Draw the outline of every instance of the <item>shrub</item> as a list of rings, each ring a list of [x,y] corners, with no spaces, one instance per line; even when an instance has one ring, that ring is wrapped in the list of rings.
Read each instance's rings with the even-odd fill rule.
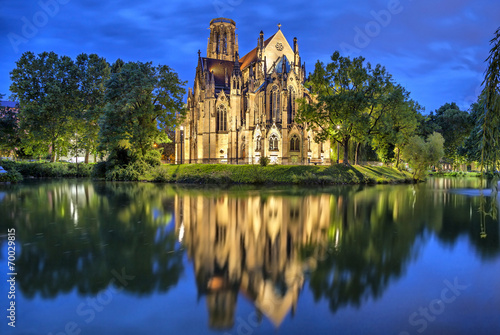
[[[7,182],[16,183],[22,181],[23,179],[22,175],[17,171],[16,170],[12,170],[5,173],[0,174],[0,182]]]
[[[149,165],[153,167],[161,165],[161,152],[158,150],[149,150],[144,157],[144,161]]]
[[[260,165],[265,167],[266,166],[270,163],[270,159],[267,157],[262,156],[261,158],[260,156],[259,163]]]

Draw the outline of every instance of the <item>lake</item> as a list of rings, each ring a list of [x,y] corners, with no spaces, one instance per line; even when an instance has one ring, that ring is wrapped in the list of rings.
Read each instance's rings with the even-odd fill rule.
[[[435,178],[417,185],[338,186],[325,188],[236,186],[229,188],[183,186],[145,183],[118,183],[75,180],[30,181],[15,185],[0,185],[0,330],[1,334],[197,334],[245,335],[256,334],[500,334],[500,235],[497,198],[487,190],[481,191],[480,179],[457,179]]]

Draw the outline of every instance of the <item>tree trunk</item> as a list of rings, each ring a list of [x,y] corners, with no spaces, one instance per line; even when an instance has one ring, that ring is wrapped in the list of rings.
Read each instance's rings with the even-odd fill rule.
[[[343,141],[344,149],[344,153],[343,162],[345,165],[349,165],[348,155],[349,149],[349,138],[345,138]]]
[[[398,146],[397,150],[396,163],[396,168],[399,169],[400,157],[400,149]]]
[[[88,148],[85,152],[85,164],[88,164],[89,162],[89,153]]]
[[[358,142],[356,145],[355,160],[355,165],[359,165],[359,154],[361,145],[362,144]]]
[[[55,141],[52,141],[51,150],[52,148],[51,153],[50,163],[51,162],[55,162],[56,154],[56,150]]]

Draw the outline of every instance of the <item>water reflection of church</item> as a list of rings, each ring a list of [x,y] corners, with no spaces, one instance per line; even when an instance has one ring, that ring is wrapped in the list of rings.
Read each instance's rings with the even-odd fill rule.
[[[194,266],[199,296],[206,296],[211,328],[231,328],[234,323],[234,313],[238,295],[245,297],[255,305],[258,315],[264,315],[278,327],[290,311],[294,313],[300,291],[304,282],[304,272],[315,265],[300,254],[300,246],[320,244],[326,240],[330,219],[330,195],[309,196],[302,198],[285,199],[281,196],[237,198],[225,195],[209,198],[201,196],[177,196],[175,203],[176,228]]]

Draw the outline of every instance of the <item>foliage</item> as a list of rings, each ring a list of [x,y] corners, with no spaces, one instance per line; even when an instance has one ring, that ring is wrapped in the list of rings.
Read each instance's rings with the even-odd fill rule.
[[[299,100],[299,112],[297,118],[298,122],[306,122],[310,129],[318,130],[316,141],[322,141],[329,139],[340,143],[344,149],[344,163],[348,164],[349,144],[352,138],[357,141],[356,160],[359,152],[359,145],[370,143],[376,135],[379,144],[397,140],[398,134],[397,128],[408,128],[410,134],[415,125],[416,112],[419,106],[409,99],[409,93],[402,87],[394,82],[391,75],[387,73],[384,67],[377,65],[373,68],[370,63],[364,64],[364,57],[352,58],[340,56],[339,52],[335,52],[331,58],[332,62],[325,66],[322,62],[317,61],[314,71],[305,85],[311,89],[312,98],[309,102],[306,98]],[[408,134],[405,132],[399,132],[399,134]]]
[[[125,147],[136,157],[144,157],[148,151],[153,150],[153,143],[160,143],[168,141],[165,131],[176,122],[175,114],[183,111],[183,105],[182,101],[185,91],[183,87],[184,83],[178,77],[177,73],[173,72],[168,66],[152,66],[151,63],[129,62],[120,67],[120,71],[112,74],[106,85],[105,105],[104,114],[100,123],[100,150],[111,152],[120,147]]]
[[[2,166],[8,171],[18,171],[23,177],[46,178],[66,178],[87,177],[91,177],[94,164],[89,164],[63,163],[57,162],[53,163],[45,162],[26,162],[6,161],[2,161]]]
[[[96,153],[98,142],[99,124],[98,122],[103,113],[104,107],[105,81],[109,80],[110,74],[110,67],[106,60],[95,54],[88,55],[83,53],[77,56],[75,63],[77,67],[78,89],[77,93],[78,97],[74,107],[74,117],[73,132],[75,135],[72,139],[73,146],[72,149],[73,155],[78,155],[85,154],[85,162],[88,163],[88,156],[92,153]]]
[[[25,52],[16,63],[16,68],[12,70],[11,75],[12,82],[10,89],[13,93],[13,98],[20,103],[19,117],[20,121],[21,134],[23,134],[23,141],[29,153],[40,154],[45,154],[52,150],[51,160],[55,161],[56,156],[66,153],[71,132],[72,113],[75,103],[75,93],[78,89],[77,76],[77,68],[71,58],[64,56],[60,57],[53,52],[44,52],[36,56],[31,52]]]
[[[270,162],[270,161],[269,157],[261,156],[259,159],[259,164],[264,167],[268,165]]]
[[[495,171],[498,159],[498,154],[500,151],[500,67],[500,28],[498,28],[493,39],[489,42],[492,46],[490,53],[487,59],[488,65],[483,83],[484,86],[482,94],[484,98],[484,116],[482,119],[482,126],[483,134],[482,141],[481,164],[483,168]]]
[[[16,170],[11,170],[3,174],[2,172],[0,175],[0,183],[7,182],[14,183],[21,182],[23,179],[22,175]]]
[[[468,135],[464,140],[462,144],[458,149],[458,155],[464,158],[468,162],[481,162],[483,131],[484,109],[484,97],[480,96],[478,102],[473,103],[470,108],[470,112],[469,117],[471,129]]]
[[[428,136],[426,141],[421,137],[414,135],[402,149],[402,157],[409,165],[413,171],[413,180],[423,180],[427,173],[429,166],[437,164],[444,154],[444,147],[443,149],[444,140],[441,134],[435,132]]]
[[[473,125],[470,114],[468,112],[460,110],[461,109],[454,102],[450,103],[446,103],[434,112],[436,113],[431,112],[426,122],[431,125],[429,128],[442,134],[445,141],[444,152],[444,159],[456,166],[464,161],[463,151],[459,149],[464,143],[469,134],[472,129]]]

